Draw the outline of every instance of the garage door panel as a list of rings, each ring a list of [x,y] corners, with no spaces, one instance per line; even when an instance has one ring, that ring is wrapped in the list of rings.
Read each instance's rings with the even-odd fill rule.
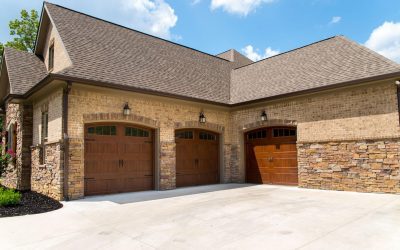
[[[297,158],[296,137],[292,130],[294,128],[283,128],[279,127],[277,132],[273,133],[275,128],[265,128],[250,132],[245,135],[246,147],[246,181],[254,183],[277,184],[296,185],[298,176]]]
[[[131,125],[117,124],[94,124],[85,126],[85,195],[108,194],[112,193],[127,192],[153,189],[154,183],[154,173],[153,146],[151,132],[142,132],[147,130],[139,128],[127,135],[125,131],[127,126],[131,127]],[[139,136],[133,136],[131,135],[141,135]]]
[[[211,184],[219,183],[219,144],[218,135],[213,133],[200,130],[192,130],[182,130],[176,131],[176,181],[177,187]]]

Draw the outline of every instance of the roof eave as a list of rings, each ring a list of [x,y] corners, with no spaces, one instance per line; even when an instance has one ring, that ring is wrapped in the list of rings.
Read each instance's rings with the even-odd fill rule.
[[[400,71],[391,73],[370,77],[353,80],[325,86],[309,89],[293,92],[285,94],[278,95],[262,98],[241,102],[231,104],[232,107],[235,107],[262,102],[271,101],[287,98],[299,96],[308,94],[312,94],[324,91],[336,89],[346,87],[369,83],[371,82],[383,80],[400,77]]]

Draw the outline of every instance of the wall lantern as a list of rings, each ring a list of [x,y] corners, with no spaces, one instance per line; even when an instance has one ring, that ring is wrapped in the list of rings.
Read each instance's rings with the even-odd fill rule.
[[[200,112],[199,118],[199,122],[202,123],[206,123],[206,118],[203,112]]]
[[[129,106],[128,102],[126,102],[123,109],[123,114],[126,116],[130,115],[131,111],[130,107]]]
[[[266,110],[262,111],[261,116],[261,121],[267,121],[267,115],[265,111]]]

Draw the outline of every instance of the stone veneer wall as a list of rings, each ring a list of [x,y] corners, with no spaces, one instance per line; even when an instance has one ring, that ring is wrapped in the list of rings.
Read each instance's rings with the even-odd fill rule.
[[[3,129],[5,132],[11,123],[15,123],[16,135],[16,146],[15,159],[9,163],[1,179],[1,184],[7,187],[22,190],[29,190],[30,188],[31,165],[30,146],[32,143],[32,119],[33,113],[31,105],[25,104],[7,103],[6,108],[6,118],[3,125],[4,125]],[[2,138],[3,142],[5,142],[7,138]]]
[[[392,140],[364,141],[328,142],[318,143],[301,143],[297,144],[298,151],[299,183],[299,187],[348,191],[371,192],[400,193],[400,139],[390,139]]]
[[[31,190],[45,195],[53,198],[59,200],[63,199],[63,150],[61,141],[60,142],[52,143],[45,144],[43,149],[41,147],[43,146],[35,146],[31,148],[32,162]],[[41,163],[40,165],[41,151],[42,150],[45,150],[45,159],[42,165]]]

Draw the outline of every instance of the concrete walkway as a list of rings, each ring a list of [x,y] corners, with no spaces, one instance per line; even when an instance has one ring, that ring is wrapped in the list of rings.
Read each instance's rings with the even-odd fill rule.
[[[168,191],[156,191],[94,197],[65,203],[62,209],[44,214],[0,219],[0,249],[142,249],[319,249],[400,249],[400,196],[394,195],[312,190],[276,186],[228,184],[191,188],[186,188]]]

